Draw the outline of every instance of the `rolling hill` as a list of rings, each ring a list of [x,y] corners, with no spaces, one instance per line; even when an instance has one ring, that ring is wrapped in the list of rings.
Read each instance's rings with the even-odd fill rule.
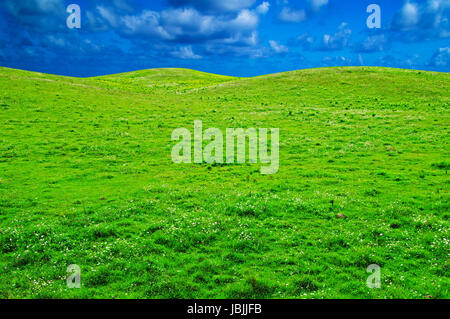
[[[93,78],[73,78],[0,68],[0,298],[449,298],[449,176],[450,74],[368,67],[348,67],[305,70],[250,78],[234,78],[181,69],[154,69]],[[194,120],[202,120],[205,127],[230,128],[280,128],[280,169],[276,175],[260,175],[260,164],[224,165],[206,164],[174,164],[171,159],[171,132],[178,127],[193,128]],[[82,289],[70,289],[66,287],[67,267],[75,263],[81,267]],[[382,289],[368,289],[366,268],[372,264],[380,265],[382,275]]]

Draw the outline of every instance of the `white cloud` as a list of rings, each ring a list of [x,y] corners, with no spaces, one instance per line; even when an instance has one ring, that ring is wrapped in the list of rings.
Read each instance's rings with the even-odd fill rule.
[[[340,26],[338,32],[333,35],[325,34],[323,37],[322,49],[325,50],[341,50],[347,47],[348,42],[350,37],[353,31],[349,28],[347,23],[343,22]]]
[[[306,20],[307,16],[307,11],[312,15],[320,11],[322,7],[326,6],[328,4],[328,0],[307,0],[308,5],[306,9],[294,9],[286,6],[281,10],[279,17],[280,21],[296,23]],[[289,4],[289,0],[284,0],[282,3],[285,5]]]
[[[305,20],[306,18],[306,12],[303,10],[297,10],[291,9],[287,7],[284,7],[281,12],[279,16],[279,20],[286,22],[300,22]]]
[[[94,21],[97,29],[106,29],[106,26],[112,27],[117,32],[128,37],[143,37],[147,39],[172,40],[179,40],[185,43],[192,43],[200,41],[223,41],[231,39],[247,39],[240,42],[250,44],[255,38],[255,33],[259,24],[259,17],[255,10],[243,9],[236,13],[223,15],[203,14],[193,8],[186,8],[170,9],[159,12],[147,10],[134,14],[123,15],[109,7],[97,6],[97,15],[101,21],[96,20],[91,22],[93,25]],[[87,15],[89,21],[92,16],[89,11]],[[99,27],[102,20],[105,27]]]
[[[257,27],[259,20],[258,16],[252,11],[245,9],[241,11],[240,11],[238,15],[231,23],[234,27],[241,30],[242,29],[249,29]]]
[[[406,0],[401,8],[396,14],[392,22],[391,29],[392,31],[403,32],[396,35],[399,40],[404,41],[412,42],[420,40],[427,40],[435,38],[447,38],[450,34],[450,24],[448,19],[450,12],[450,0],[426,0],[414,2],[410,0]]]
[[[322,7],[328,4],[328,0],[309,0],[311,6],[313,10],[317,11],[321,9],[321,7]]]
[[[171,52],[172,56],[182,59],[202,59],[202,56],[198,55],[194,53],[191,46],[185,46],[180,48],[175,51]]]
[[[415,27],[419,21],[419,10],[418,5],[414,3],[406,2],[402,8],[400,13],[399,22],[402,27],[407,29],[410,28]]]
[[[203,37],[212,35],[219,31],[222,27],[220,19],[216,19],[212,16],[200,14],[197,10],[188,8],[178,9],[163,11],[161,14],[161,24],[168,33],[175,37],[182,36],[186,34],[192,37]]]
[[[270,7],[270,3],[266,1],[265,1],[259,5],[256,9],[256,11],[260,14],[264,15],[265,14],[269,11]]]
[[[236,33],[231,36],[228,38],[222,40],[219,42],[223,42],[225,44],[232,44],[248,46],[253,46],[257,45],[258,41],[258,31],[254,31],[250,34],[246,34],[244,35],[240,33]]]
[[[116,27],[118,31],[128,35],[137,36],[148,36],[155,37],[163,39],[172,39],[175,37],[173,35],[169,34],[161,24],[161,18],[160,13],[148,10],[144,10],[140,15],[129,15],[121,17],[119,25],[115,23],[118,19],[117,17],[113,19],[112,17],[109,18],[113,23],[109,23],[114,27]],[[107,19],[108,23],[110,21]]]
[[[285,46],[280,44],[276,41],[272,40],[270,40],[269,43],[270,46],[275,53],[287,53],[289,51],[288,47]]]

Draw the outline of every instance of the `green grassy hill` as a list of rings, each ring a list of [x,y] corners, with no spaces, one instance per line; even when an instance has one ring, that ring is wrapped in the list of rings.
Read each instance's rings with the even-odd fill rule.
[[[64,77],[0,68],[0,298],[357,298],[449,298],[449,178],[450,74],[378,68],[354,68],[313,69],[251,78],[233,78],[180,69],[158,69],[85,79]],[[205,128],[280,128],[280,169],[277,175],[260,175],[260,164],[226,165],[193,164],[175,165],[171,159],[171,132],[178,127],[193,129],[194,120],[202,120]],[[366,287],[367,268],[371,263],[382,266],[382,288],[370,290]],[[82,289],[67,289],[66,270],[70,264],[79,264],[82,272]]]

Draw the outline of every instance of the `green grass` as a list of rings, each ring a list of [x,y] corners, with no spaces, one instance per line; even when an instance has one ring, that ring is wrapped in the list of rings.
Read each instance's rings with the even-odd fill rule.
[[[86,79],[64,77],[0,68],[0,298],[449,298],[449,178],[450,74],[378,68],[356,67],[307,70],[250,78],[233,78],[177,69],[150,70]],[[173,164],[171,158],[171,133],[176,127],[192,128],[196,119],[203,121],[204,128],[280,128],[280,169],[277,175],[260,175],[260,164],[227,165]],[[66,269],[69,264],[79,264],[82,272],[82,289],[66,288]],[[366,267],[375,263],[382,267],[382,289],[368,289]]]

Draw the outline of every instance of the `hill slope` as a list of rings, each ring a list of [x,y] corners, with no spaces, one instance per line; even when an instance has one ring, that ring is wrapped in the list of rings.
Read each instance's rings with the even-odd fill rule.
[[[98,77],[92,78],[95,82],[122,88],[123,89],[125,87],[130,90],[146,93],[151,93],[157,90],[161,90],[169,92],[182,91],[221,84],[237,79],[237,78],[212,74],[186,69],[151,69],[149,70],[145,70],[125,73]]]
[[[0,68],[0,266],[2,270],[0,296],[6,298],[31,297],[55,297],[216,298],[220,297],[243,298],[310,298],[327,297],[398,298],[449,297],[448,261],[449,203],[448,185],[450,76],[446,74],[378,68],[334,68],[298,71],[246,79],[217,76],[188,70],[150,70],[86,79],[64,77]],[[280,170],[277,175],[264,176],[259,173],[259,164],[229,165],[188,164],[174,165],[171,159],[171,133],[177,127],[192,129],[194,120],[202,120],[205,128],[280,128]],[[83,289],[71,290],[66,287],[66,267],[71,264],[81,265]],[[382,266],[382,288],[371,290],[366,287],[366,269],[371,263]]]

